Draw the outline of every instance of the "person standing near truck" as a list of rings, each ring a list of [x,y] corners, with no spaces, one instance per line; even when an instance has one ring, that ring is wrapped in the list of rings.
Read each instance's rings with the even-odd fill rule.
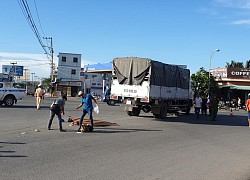
[[[197,119],[199,119],[199,115],[202,104],[202,100],[199,94],[197,94],[197,95],[194,102],[195,112]]]
[[[42,100],[44,96],[44,90],[42,88],[42,84],[38,84],[38,88],[36,90],[34,95],[36,99],[36,104],[37,110],[40,110]]]
[[[210,102],[211,108],[211,121],[215,121],[216,120],[217,112],[218,114],[218,109],[219,99],[218,99],[216,94],[214,94]]]

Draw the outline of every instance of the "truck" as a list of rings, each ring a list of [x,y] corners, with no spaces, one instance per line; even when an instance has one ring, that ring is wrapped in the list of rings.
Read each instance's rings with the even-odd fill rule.
[[[26,96],[26,94],[25,89],[17,88],[12,88],[7,86],[4,82],[0,82],[0,105],[4,104],[5,106],[9,107],[13,106],[14,103],[17,103],[17,100],[20,100]]]
[[[147,113],[151,112],[155,118],[160,118],[162,119],[166,117],[168,113],[177,113],[181,111],[189,115],[192,104],[192,94],[190,86],[190,70],[182,65],[175,65],[167,64],[147,58],[131,57],[122,57],[118,58],[114,58],[113,61],[112,73],[111,96],[120,96],[125,106],[125,110],[129,116],[139,116],[141,110]]]

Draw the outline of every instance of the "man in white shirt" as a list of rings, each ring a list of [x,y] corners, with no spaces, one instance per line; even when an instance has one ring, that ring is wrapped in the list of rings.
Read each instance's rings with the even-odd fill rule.
[[[195,112],[195,113],[197,117],[197,119],[199,119],[199,115],[202,104],[202,99],[198,93],[197,95],[194,102]]]

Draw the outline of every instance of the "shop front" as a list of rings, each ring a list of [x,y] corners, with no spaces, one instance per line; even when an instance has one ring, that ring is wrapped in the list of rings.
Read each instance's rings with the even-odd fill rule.
[[[215,78],[219,86],[219,92],[218,96],[222,99],[226,101],[238,100],[239,97],[241,99],[241,103],[244,104],[247,99],[250,92],[250,68],[217,68],[215,69],[211,69],[211,71],[210,71]]]
[[[80,81],[72,81],[68,82],[64,81],[66,82],[61,82],[57,83],[56,92],[57,90],[57,96],[58,94],[63,95],[65,95],[73,97],[77,96],[78,92],[82,89],[82,82]]]

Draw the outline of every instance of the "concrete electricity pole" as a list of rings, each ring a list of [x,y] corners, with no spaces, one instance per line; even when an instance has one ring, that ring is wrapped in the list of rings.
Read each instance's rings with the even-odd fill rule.
[[[47,47],[50,49],[51,57],[51,82],[53,82],[54,67],[53,54],[54,53],[53,46],[52,37],[44,37],[44,39],[49,40],[50,40],[50,47]]]

